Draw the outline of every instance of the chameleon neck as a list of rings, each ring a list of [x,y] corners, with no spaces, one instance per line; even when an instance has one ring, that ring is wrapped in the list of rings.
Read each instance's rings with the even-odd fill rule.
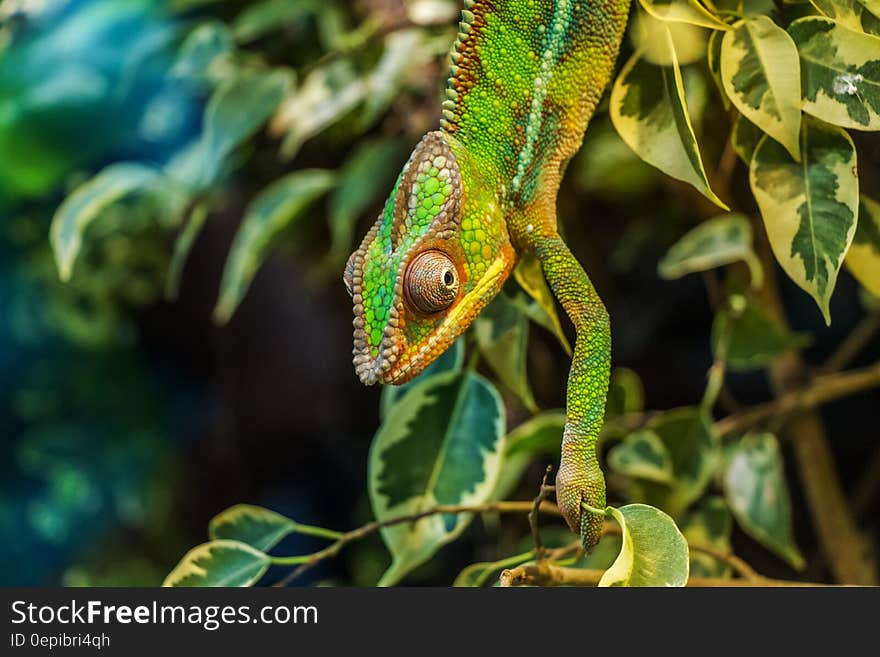
[[[546,200],[553,206],[564,166],[581,145],[582,135],[609,80],[626,23],[630,0],[466,0],[459,36],[451,54],[452,64],[443,111],[442,130],[456,137],[484,167],[493,173],[502,197],[510,206],[523,208]]]

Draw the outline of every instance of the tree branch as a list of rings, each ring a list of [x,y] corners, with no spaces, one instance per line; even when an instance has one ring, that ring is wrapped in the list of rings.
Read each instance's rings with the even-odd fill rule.
[[[875,311],[862,319],[820,368],[821,373],[832,373],[844,369],[871,341],[880,330],[880,311]]]
[[[840,398],[880,386],[880,361],[872,366],[857,370],[818,377],[806,386],[786,392],[772,401],[755,406],[747,410],[731,415],[716,422],[714,426],[718,434],[723,437],[741,433],[769,419],[799,411],[813,409],[826,403]]]
[[[543,586],[597,586],[604,572],[603,570],[570,568],[555,566],[546,561],[533,564],[527,564],[516,568],[503,571],[500,577],[500,585],[505,588],[520,585]],[[734,579],[690,577],[687,583],[688,587],[825,587],[831,585],[778,580],[759,576],[755,579]]]

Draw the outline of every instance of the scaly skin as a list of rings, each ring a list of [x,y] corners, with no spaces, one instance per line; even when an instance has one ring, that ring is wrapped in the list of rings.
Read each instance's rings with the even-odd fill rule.
[[[585,272],[556,232],[556,195],[567,163],[580,146],[585,128],[611,75],[627,20],[629,0],[466,0],[460,33],[450,55],[452,64],[440,130],[426,135],[403,170],[383,212],[347,265],[345,276],[354,303],[354,364],[363,383],[400,384],[417,375],[459,336],[500,289],[521,254],[532,253],[540,260],[546,280],[576,328],[577,337],[567,390],[567,419],[556,481],[557,503],[571,530],[579,534],[586,550],[591,550],[601,536],[602,516],[582,511],[582,503],[604,510],[605,488],[595,449],[603,420],[610,368],[610,326],[607,312]]]

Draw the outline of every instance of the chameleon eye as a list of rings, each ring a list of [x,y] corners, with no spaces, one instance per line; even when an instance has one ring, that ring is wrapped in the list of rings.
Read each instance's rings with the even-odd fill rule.
[[[447,255],[439,251],[431,250],[420,254],[413,259],[407,268],[404,284],[408,299],[418,310],[426,314],[433,314],[449,308],[458,295],[459,287],[459,281],[457,271],[453,262]]]

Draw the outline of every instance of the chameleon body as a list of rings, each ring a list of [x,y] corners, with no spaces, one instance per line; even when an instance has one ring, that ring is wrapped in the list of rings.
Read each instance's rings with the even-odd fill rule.
[[[556,481],[557,502],[566,521],[589,551],[599,539],[603,517],[583,510],[582,503],[603,510],[606,503],[604,480],[595,451],[603,419],[610,367],[610,320],[591,282],[557,232],[556,197],[568,161],[579,149],[585,128],[611,76],[627,19],[629,0],[466,0],[459,33],[451,52],[451,67],[439,131],[429,132],[417,146],[400,175],[382,214],[349,260],[344,277],[354,305],[354,365],[363,383],[401,384],[415,376],[450,346],[501,288],[520,256],[535,255],[553,292],[576,328],[576,342],[567,386],[567,414]]]

